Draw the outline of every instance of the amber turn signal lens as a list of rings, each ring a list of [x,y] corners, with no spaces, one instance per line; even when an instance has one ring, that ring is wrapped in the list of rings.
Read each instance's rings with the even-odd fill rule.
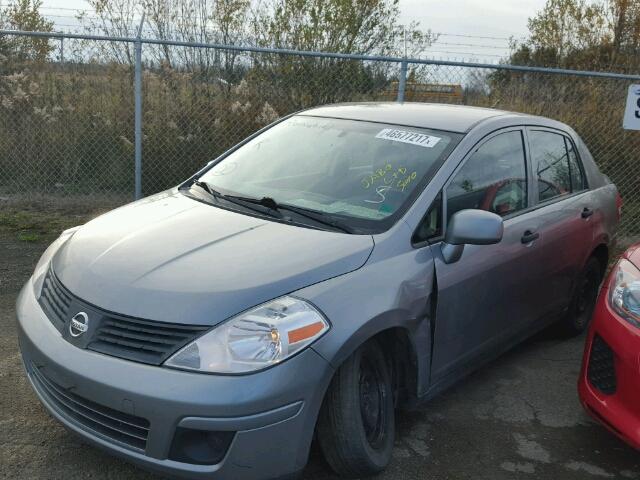
[[[289,331],[288,334],[288,338],[289,344],[296,343],[307,339],[313,337],[325,328],[325,325],[321,322],[315,322],[315,323]]]

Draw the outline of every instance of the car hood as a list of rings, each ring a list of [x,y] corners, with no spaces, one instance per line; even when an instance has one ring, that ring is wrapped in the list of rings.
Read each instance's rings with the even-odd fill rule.
[[[100,308],[116,313],[140,318],[178,323],[214,325],[231,316],[253,306],[304,287],[357,269],[365,263],[374,245],[370,235],[351,235],[284,224],[229,211],[200,202],[174,191],[153,196],[112,211],[93,220],[80,228],[53,257],[53,268],[60,281],[77,297]]]

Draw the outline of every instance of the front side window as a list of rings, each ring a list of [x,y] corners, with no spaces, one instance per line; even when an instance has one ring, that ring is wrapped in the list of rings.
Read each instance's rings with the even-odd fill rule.
[[[490,139],[480,146],[469,158],[453,179],[446,190],[447,205],[446,210],[448,219],[458,211],[465,209],[481,209],[505,216],[526,208],[527,204],[527,181],[525,155],[522,133],[518,131],[510,131],[498,135]]]
[[[199,178],[221,193],[258,199],[268,197],[284,207],[288,205],[331,216],[360,232],[373,233],[386,230],[411,203],[434,174],[463,135],[448,132],[359,121],[298,115],[281,122],[250,141],[223,159]]]
[[[571,193],[572,189],[572,178],[568,154],[564,136],[560,134],[546,131],[532,130],[529,135],[532,160],[536,170],[538,189],[538,201],[543,202]]]

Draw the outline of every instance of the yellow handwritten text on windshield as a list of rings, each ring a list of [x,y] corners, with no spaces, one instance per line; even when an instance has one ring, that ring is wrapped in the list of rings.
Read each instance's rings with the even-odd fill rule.
[[[396,188],[402,192],[404,192],[406,188],[417,176],[417,172],[414,171],[409,173],[405,167],[400,167],[394,170],[393,166],[390,164],[386,164],[385,166],[376,170],[362,179],[361,182],[363,188],[368,189],[375,185],[385,185],[392,188]]]

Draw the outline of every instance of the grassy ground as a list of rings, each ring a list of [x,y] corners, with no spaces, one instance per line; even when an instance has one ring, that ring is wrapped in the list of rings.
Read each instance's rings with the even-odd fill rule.
[[[46,242],[54,240],[63,230],[85,223],[106,210],[87,210],[81,211],[47,210],[37,207],[26,208],[22,207],[8,207],[0,210],[0,232],[21,242]]]

